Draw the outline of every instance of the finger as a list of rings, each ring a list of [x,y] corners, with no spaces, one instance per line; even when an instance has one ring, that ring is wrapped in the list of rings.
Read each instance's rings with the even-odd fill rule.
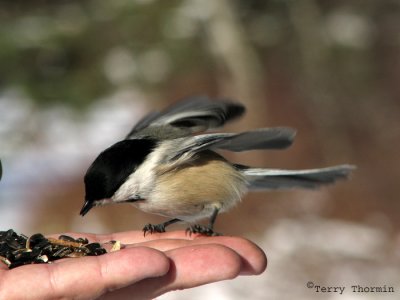
[[[151,233],[153,234],[148,233],[144,235],[143,231],[131,231],[115,233],[111,234],[111,235],[99,237],[102,241],[106,241],[111,239],[114,240],[118,240],[123,243],[128,244],[139,243],[149,241],[163,239],[174,239],[193,240],[200,235],[195,234],[191,235],[186,233],[186,231],[181,230],[179,231],[171,231],[160,233]]]
[[[240,274],[243,275],[257,275],[262,273],[266,269],[267,263],[267,259],[265,254],[262,249],[257,246],[257,245],[246,239],[238,237],[220,236],[215,237],[199,237],[192,240],[176,239],[172,239],[152,240],[137,244],[141,246],[150,247],[162,251],[166,251],[191,245],[219,244],[230,248],[238,254],[242,260],[242,268]],[[136,245],[128,245],[128,247],[133,247]]]
[[[167,251],[166,254],[171,260],[171,266],[169,272],[164,276],[158,278],[146,279],[130,287],[124,288],[104,297],[104,299],[123,299],[127,295],[135,295],[135,299],[147,299],[154,298],[167,292],[174,290],[191,288],[213,282],[234,278],[239,275],[241,267],[241,260],[237,253],[231,249],[220,245],[209,244],[207,245],[192,245]]]
[[[143,231],[128,231],[124,232],[115,233],[107,234],[103,234],[81,233],[74,233],[76,232],[63,233],[74,238],[87,238],[91,242],[96,242],[103,243],[108,242],[113,240],[117,240],[124,244],[128,244],[139,243],[146,241],[156,240],[161,239],[171,239],[169,238],[178,239],[191,240],[199,236],[194,234],[191,236],[184,231],[175,231],[159,233],[148,234],[144,235]],[[52,234],[54,235],[49,235],[49,237],[58,238],[60,234]]]
[[[4,282],[18,282],[19,289],[13,289],[12,284],[0,291],[0,299],[13,299],[13,295],[17,295],[14,299],[20,299],[25,294],[29,294],[31,299],[77,298],[84,299],[93,299],[107,292],[127,286],[131,285],[138,281],[152,277],[157,277],[165,275],[169,269],[169,259],[161,252],[150,248],[138,247],[119,251],[96,257],[85,257],[78,259],[66,259],[60,263],[47,265],[32,265],[20,267],[7,272]]]

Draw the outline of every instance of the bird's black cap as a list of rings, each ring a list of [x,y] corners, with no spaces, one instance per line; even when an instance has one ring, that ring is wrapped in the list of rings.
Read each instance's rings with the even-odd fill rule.
[[[84,179],[86,196],[85,194],[85,202],[80,212],[83,217],[94,205],[95,201],[104,199],[111,198],[118,189],[145,159],[156,145],[156,141],[151,139],[133,139],[131,140],[123,140],[113,145],[102,152],[95,160],[89,168]]]

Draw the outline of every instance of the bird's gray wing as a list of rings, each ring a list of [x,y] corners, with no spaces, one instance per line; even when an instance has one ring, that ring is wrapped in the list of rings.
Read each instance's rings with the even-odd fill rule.
[[[251,150],[274,149],[283,149],[288,147],[292,144],[295,134],[295,130],[290,128],[282,127],[277,127],[273,128],[264,128],[238,133],[220,133],[199,135],[189,138],[182,138],[179,143],[176,143],[176,148],[171,151],[170,160],[176,159],[185,154],[191,156],[201,151],[209,149],[214,150],[218,150],[218,149],[238,152]]]
[[[233,102],[229,100],[223,99],[210,100],[209,98],[202,96],[198,96],[185,99],[160,112],[153,112],[146,116],[136,124],[127,137],[128,139],[132,137],[144,136],[147,134],[151,135],[152,130],[145,130],[150,127],[168,127],[173,130],[180,129],[184,136],[223,126],[227,122],[232,120],[240,116],[245,112],[245,108],[242,104]]]

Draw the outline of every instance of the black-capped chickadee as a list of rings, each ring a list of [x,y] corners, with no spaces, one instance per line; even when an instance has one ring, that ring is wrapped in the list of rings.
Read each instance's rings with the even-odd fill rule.
[[[125,138],[103,151],[90,166],[84,178],[86,192],[84,204],[80,212],[83,217],[92,207],[116,203],[131,203],[143,211],[171,218],[171,220],[157,225],[147,224],[143,229],[144,233],[163,232],[168,225],[182,221],[190,223],[189,232],[210,235],[215,235],[213,226],[219,212],[224,212],[236,205],[248,190],[266,190],[297,187],[306,188],[315,188],[321,185],[332,183],[339,179],[346,178],[354,167],[350,165],[342,165],[324,168],[303,170],[291,170],[256,168],[231,163],[214,150],[226,150],[236,152],[265,149],[284,149],[291,145],[295,135],[295,129],[283,127],[257,129],[240,133],[219,133],[197,134],[205,131],[219,127],[243,114],[245,110],[243,105],[226,100],[212,101],[205,97],[193,97],[172,106],[161,112],[150,113],[140,121]],[[196,220],[209,218],[208,226],[193,224]]]

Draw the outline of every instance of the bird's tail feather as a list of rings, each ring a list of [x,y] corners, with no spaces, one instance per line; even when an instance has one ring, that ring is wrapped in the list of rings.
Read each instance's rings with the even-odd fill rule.
[[[284,189],[301,187],[302,188],[316,188],[322,185],[330,184],[340,179],[346,179],[355,167],[351,165],[341,165],[323,168],[302,170],[293,170],[271,169],[254,168],[239,165],[235,166],[243,173],[248,183],[249,189],[254,190],[263,190]]]

